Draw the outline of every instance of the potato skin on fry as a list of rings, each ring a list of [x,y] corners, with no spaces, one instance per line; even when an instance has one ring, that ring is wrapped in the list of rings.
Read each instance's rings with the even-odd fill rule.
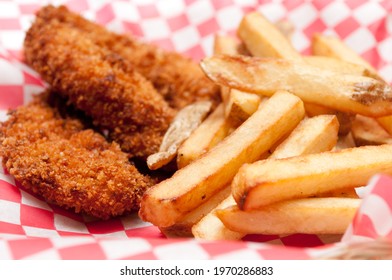
[[[153,179],[142,175],[128,160],[128,155],[122,152],[117,144],[107,142],[103,136],[90,129],[85,129],[82,123],[78,119],[61,116],[59,110],[48,105],[46,94],[39,96],[31,103],[11,112],[8,120],[0,125],[0,154],[4,166],[23,187],[43,197],[48,202],[102,219],[106,219],[126,213],[139,208],[140,199],[145,190],[157,182]]]
[[[241,56],[215,55],[215,56],[203,59],[201,63],[203,69],[210,78],[221,86],[226,86],[244,91],[256,93],[262,95],[269,96],[279,89],[288,91],[300,97],[304,102],[317,104],[345,112],[352,113],[356,113],[372,117],[380,117],[392,114],[392,87],[384,82],[372,78],[360,76],[340,74],[335,72],[314,67],[305,63],[298,63],[288,60],[272,58],[247,57]]]
[[[179,170],[170,178],[156,185],[147,191],[143,197],[139,214],[142,219],[161,227],[171,226],[221,189],[230,182],[242,164],[246,162],[252,162],[258,159],[275,143],[293,129],[303,118],[305,113],[302,101],[298,97],[283,91],[277,93],[259,107],[259,109],[236,130],[202,157]]]

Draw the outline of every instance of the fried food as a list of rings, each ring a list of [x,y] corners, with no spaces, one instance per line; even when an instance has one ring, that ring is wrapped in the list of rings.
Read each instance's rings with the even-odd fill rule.
[[[226,186],[232,179],[242,165],[247,162],[252,162],[258,159],[297,125],[303,118],[305,113],[302,101],[297,97],[287,92],[281,91],[275,94],[268,100],[260,105],[257,111],[232,133],[203,156],[177,171],[172,177],[156,185],[145,193],[142,199],[139,215],[142,219],[160,227],[167,227],[173,225],[194,209],[200,205]]]
[[[392,87],[384,82],[368,77],[352,75],[342,74],[314,67],[308,64],[297,63],[291,60],[268,58],[238,56],[216,55],[212,57],[204,59],[201,64],[203,69],[210,78],[217,83],[223,86],[228,86],[239,90],[256,93],[262,95],[269,96],[277,90],[287,90],[298,96],[306,103],[311,103],[328,107],[344,112],[360,114],[371,117],[379,117],[392,114]]]
[[[89,39],[97,45],[111,52],[115,63],[120,65],[120,67],[124,67],[123,62],[131,63],[134,68],[149,80],[152,81],[153,85],[169,104],[173,108],[179,109],[193,102],[201,100],[211,100],[216,102],[220,100],[219,87],[206,78],[199,66],[191,60],[177,53],[165,51],[155,46],[136,40],[130,36],[117,34],[109,31],[103,27],[87,20],[78,15],[71,12],[64,6],[54,7],[49,5],[43,8],[38,12],[36,21],[40,22],[44,25],[54,21],[59,22],[83,33],[81,36]],[[121,63],[116,63],[118,58]]]
[[[247,211],[241,211],[236,205],[229,208],[216,210],[216,214],[227,228],[236,232],[241,232],[249,234],[277,234],[281,235],[288,234],[304,233],[313,234],[343,234],[353,219],[359,207],[361,200],[357,198],[327,197],[323,198],[310,198],[285,201],[266,206],[259,209]]]
[[[108,131],[111,139],[119,143],[122,149],[134,157],[145,158],[149,155],[158,151],[162,138],[174,116],[175,112],[156,91],[151,83],[129,65],[127,71],[115,64],[108,63],[108,59],[112,58],[113,54],[98,46],[79,30],[55,21],[45,22],[38,18],[26,34],[24,49],[26,62],[40,74],[43,79],[62,95],[67,97],[78,109],[83,111],[92,118],[96,126]],[[127,63],[120,58],[114,57],[123,64]]]
[[[315,196],[335,190],[346,188],[353,188],[366,185],[372,176],[379,173],[392,174],[392,145],[385,144],[377,146],[365,146],[342,150],[337,152],[326,152],[282,159],[269,159],[256,162],[256,163],[243,165],[234,178],[232,184],[232,190],[233,196],[241,209],[246,210],[254,209],[281,201],[306,197]]]
[[[84,129],[81,120],[69,117],[62,117],[59,110],[48,105],[49,95],[45,93],[37,97],[29,104],[11,112],[8,120],[0,124],[0,154],[4,166],[22,186],[41,196],[51,203],[79,212],[105,219],[138,209],[141,196],[147,188],[156,183],[154,179],[143,175],[129,162],[127,154],[121,151],[117,143],[108,143],[103,136],[90,129]]]

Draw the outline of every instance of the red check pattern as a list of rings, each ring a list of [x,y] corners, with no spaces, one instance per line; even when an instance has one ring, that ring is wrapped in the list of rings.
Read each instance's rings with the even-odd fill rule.
[[[338,35],[351,47],[371,63],[387,81],[392,82],[392,1],[353,1],[316,0],[312,1],[226,0],[196,1],[192,0],[150,1],[137,0],[127,1],[61,0],[54,3],[64,3],[72,10],[117,32],[129,33],[167,49],[182,52],[197,61],[212,52],[213,37],[216,32],[234,34],[243,14],[257,9],[272,21],[287,19],[296,26],[292,39],[293,45],[302,53],[310,53],[310,36],[316,32]],[[254,235],[245,237],[243,242],[202,242],[190,239],[173,240],[164,238],[158,229],[139,220],[136,214],[103,222],[94,220],[46,203],[14,182],[13,178],[3,172],[0,176],[0,259],[234,259],[238,258],[253,259],[305,259],[316,257],[325,250],[331,250],[342,236],[291,235],[287,236],[266,236]],[[23,64],[22,49],[24,35],[41,5],[41,1],[0,1],[0,121],[6,119],[6,111],[26,103],[31,99],[32,95],[40,92],[44,85],[36,73]],[[391,177],[377,176],[370,183],[371,192],[365,199],[352,224],[344,236],[342,242],[350,242],[382,236],[392,239],[392,208]]]

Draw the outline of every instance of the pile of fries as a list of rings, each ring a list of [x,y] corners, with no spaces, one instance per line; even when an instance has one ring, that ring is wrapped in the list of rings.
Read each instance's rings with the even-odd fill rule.
[[[392,89],[377,73],[375,69],[337,38],[316,34],[312,38],[312,56],[304,56],[298,53],[290,43],[290,32],[281,31],[288,25],[274,25],[256,11],[244,16],[237,30],[239,39],[221,35],[215,37],[214,56],[202,60],[201,65],[207,76],[221,86],[222,102],[181,145],[177,152],[177,171],[173,176],[150,189],[143,197],[139,214],[142,219],[157,226],[168,236],[193,236],[200,239],[215,240],[238,240],[248,234],[289,234],[298,233],[321,234],[343,234],[351,222],[361,202],[355,189],[367,184],[370,177],[378,173],[392,174]]]

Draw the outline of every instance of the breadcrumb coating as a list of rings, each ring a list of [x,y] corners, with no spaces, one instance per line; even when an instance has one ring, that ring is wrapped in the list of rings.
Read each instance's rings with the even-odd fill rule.
[[[129,162],[127,154],[121,151],[119,145],[113,142],[109,144],[103,136],[90,129],[85,129],[81,121],[70,117],[62,117],[58,109],[48,105],[48,94],[44,93],[38,96],[29,104],[10,112],[9,119],[0,124],[0,155],[4,166],[22,186],[43,197],[48,202],[102,219],[106,219],[138,209],[141,197],[147,188],[155,184],[156,180],[142,174]]]
[[[126,61],[96,45],[79,30],[55,21],[42,22],[38,18],[26,34],[24,46],[25,61],[33,68],[58,92],[64,96],[80,110],[84,111],[87,115],[92,117],[95,126],[108,130],[112,139],[119,143],[122,149],[134,157],[144,158],[158,151],[162,138],[174,116],[175,112],[156,91],[150,82],[128,65],[126,72],[117,65],[127,65]],[[107,60],[116,61],[115,65],[111,64]]]
[[[55,7],[50,5],[41,9],[37,14],[37,20],[46,23],[54,21],[60,22],[80,31],[97,45],[110,51],[133,65],[135,69],[152,82],[157,90],[169,104],[173,108],[180,109],[196,101],[205,100],[210,100],[216,103],[220,100],[219,87],[209,80],[205,75],[198,64],[178,53],[166,51],[156,46],[135,39],[128,35],[118,34],[110,31],[99,25],[89,21],[78,15],[69,11],[65,6]]]

